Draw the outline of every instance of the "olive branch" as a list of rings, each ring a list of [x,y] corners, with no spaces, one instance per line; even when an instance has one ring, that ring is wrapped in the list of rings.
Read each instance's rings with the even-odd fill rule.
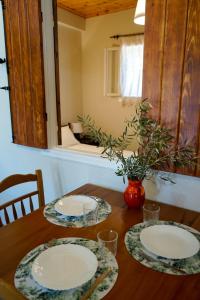
[[[104,149],[102,154],[106,155],[108,159],[117,161],[118,167],[116,171],[116,175],[123,176],[124,180],[126,176],[130,179],[135,180],[142,180],[145,178],[149,178],[159,170],[157,169],[169,168],[171,165],[177,168],[186,167],[193,167],[197,161],[198,158],[192,147],[185,142],[185,144],[180,146],[176,146],[175,139],[171,133],[171,129],[161,125],[153,118],[149,117],[149,113],[152,108],[151,104],[145,99],[138,104],[136,110],[136,114],[129,120],[125,120],[125,127],[120,137],[115,137],[110,134],[103,131],[102,128],[98,128],[95,123],[89,115],[85,116],[78,116],[78,120],[82,123],[84,130],[91,140],[98,143]],[[137,139],[138,144],[139,146],[137,152],[132,151],[129,157],[124,156],[124,151],[130,146],[133,139]],[[169,176],[161,176],[162,179],[173,182]]]

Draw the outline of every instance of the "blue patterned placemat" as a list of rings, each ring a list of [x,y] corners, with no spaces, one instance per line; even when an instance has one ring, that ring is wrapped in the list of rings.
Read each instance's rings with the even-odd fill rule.
[[[46,205],[43,212],[46,219],[50,222],[54,224],[66,227],[75,227],[79,228],[81,227],[85,227],[84,221],[84,217],[82,216],[79,217],[65,216],[57,212],[54,207],[56,202],[60,199],[57,199],[52,202]],[[105,220],[111,212],[112,210],[110,204],[103,199],[93,196],[88,196],[90,197],[97,201],[98,205],[98,213],[97,224]]]
[[[118,265],[116,259],[110,251],[106,250],[104,257],[101,256],[98,245],[97,241],[80,238],[63,238],[61,239],[53,240],[53,245],[43,244],[37,247],[28,253],[22,260],[18,266],[16,271],[14,280],[15,286],[27,299],[34,300],[42,300],[46,299],[51,300],[79,300],[85,293],[89,289],[95,278],[99,276],[105,272],[109,267],[112,270],[106,278],[98,286],[95,290],[89,300],[96,300],[101,299],[111,290],[115,283],[117,279],[118,275]],[[98,268],[94,278],[82,286],[78,288],[65,291],[57,291],[44,288],[37,283],[33,278],[31,274],[31,270],[33,262],[37,255],[46,249],[55,245],[67,244],[75,244],[84,246],[91,250],[97,257],[98,261]]]
[[[200,251],[195,255],[191,257],[186,259],[174,260],[165,259],[155,255],[151,255],[147,250],[146,251],[140,241],[140,234],[143,229],[151,225],[146,223],[141,223],[135,225],[129,229],[125,236],[125,244],[128,251],[135,259],[145,266],[153,269],[157,271],[175,275],[180,275],[195,274],[200,273]],[[194,234],[200,242],[200,233],[194,229],[182,224],[177,223],[172,221],[158,221],[153,223],[153,225],[158,224],[172,225],[177,226],[186,230]]]

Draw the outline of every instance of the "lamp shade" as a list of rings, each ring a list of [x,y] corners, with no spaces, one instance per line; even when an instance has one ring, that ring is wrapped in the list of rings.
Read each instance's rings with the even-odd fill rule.
[[[136,11],[135,9],[134,23],[138,24],[139,25],[144,25],[145,23],[145,12],[146,0],[138,0],[137,2]]]

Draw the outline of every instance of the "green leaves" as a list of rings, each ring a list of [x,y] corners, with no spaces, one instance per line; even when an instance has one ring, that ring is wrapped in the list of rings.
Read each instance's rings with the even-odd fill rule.
[[[78,120],[82,123],[84,130],[89,137],[104,148],[103,153],[106,154],[109,160],[116,160],[119,164],[116,173],[119,176],[123,176],[123,181],[126,176],[131,179],[137,179],[142,180],[146,177],[150,177],[154,173],[153,169],[164,168],[173,165],[177,167],[189,166],[193,166],[197,158],[192,148],[188,146],[176,147],[175,140],[171,133],[171,129],[162,126],[155,120],[149,117],[149,111],[153,108],[146,98],[139,103],[136,109],[136,113],[130,120],[126,120],[124,130],[120,136],[116,138],[109,134],[96,127],[95,123],[90,116],[79,116]],[[124,151],[129,146],[130,146],[133,139],[137,139],[139,145],[137,156],[134,152],[128,157],[124,157]],[[165,180],[170,180],[165,177]]]

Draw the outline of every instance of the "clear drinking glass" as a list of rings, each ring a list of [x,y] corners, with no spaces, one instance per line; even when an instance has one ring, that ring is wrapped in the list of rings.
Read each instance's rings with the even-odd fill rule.
[[[91,209],[91,205],[88,203],[84,203],[83,206],[83,216],[84,224],[87,228],[87,226],[91,226],[97,224],[98,218],[98,203],[95,209]]]
[[[145,205],[144,203],[143,210],[143,222],[146,222],[159,220],[160,210],[160,206],[158,204],[154,203],[146,203]]]
[[[106,230],[99,232],[97,235],[98,242],[102,257],[104,255],[105,247],[109,249],[115,257],[117,252],[117,251],[118,233],[116,231],[112,230]]]

